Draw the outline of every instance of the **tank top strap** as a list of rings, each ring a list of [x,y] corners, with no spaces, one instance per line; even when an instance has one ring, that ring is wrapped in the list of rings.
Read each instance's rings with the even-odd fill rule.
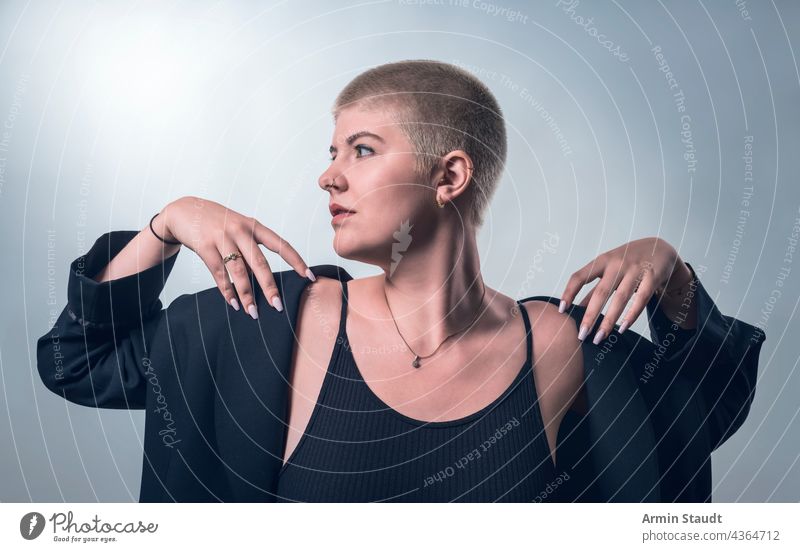
[[[339,329],[338,330],[340,339],[345,336],[346,321],[347,309],[349,300],[348,293],[348,281],[342,281],[342,303],[341,308]]]
[[[525,307],[523,302],[517,299],[517,307],[520,311],[522,315],[523,320],[525,327],[526,335],[527,357],[527,361],[529,365],[532,365],[532,329],[527,310]]]

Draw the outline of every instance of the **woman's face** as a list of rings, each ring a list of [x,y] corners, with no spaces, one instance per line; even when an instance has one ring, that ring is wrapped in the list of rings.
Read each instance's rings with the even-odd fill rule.
[[[427,228],[436,221],[434,195],[429,182],[419,179],[415,172],[415,150],[387,109],[367,109],[356,104],[340,111],[336,123],[331,149],[331,164],[320,176],[318,181],[323,190],[330,190],[329,204],[338,204],[354,214],[334,217],[331,222],[334,228],[334,250],[342,257],[386,268],[392,263],[393,243],[403,251],[411,242],[410,226],[414,226],[414,236],[432,235]]]

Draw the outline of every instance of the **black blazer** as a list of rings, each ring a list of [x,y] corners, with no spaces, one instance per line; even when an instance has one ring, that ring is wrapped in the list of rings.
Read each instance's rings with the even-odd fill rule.
[[[285,309],[279,313],[268,305],[255,277],[250,275],[260,316],[256,321],[228,305],[216,287],[178,297],[165,309],[158,298],[179,253],[141,273],[102,283],[91,280],[138,232],[113,231],[100,236],[88,253],[71,262],[67,304],[51,330],[37,341],[38,372],[46,388],[72,402],[90,407],[145,410],[146,418],[140,502],[273,501],[287,433],[288,385],[300,295],[310,281],[291,270],[274,273]],[[673,329],[654,298],[646,305],[652,339],[659,346],[630,330],[620,335],[617,328],[597,346],[588,337],[582,346],[589,413],[582,417],[570,410],[559,430],[557,462],[564,481],[551,496],[551,501],[684,501],[711,501],[711,452],[727,440],[747,418],[755,389],[760,349],[765,337],[763,330],[720,313],[700,282],[695,290],[698,313],[698,330]],[[353,278],[337,265],[316,265],[311,268],[315,274],[345,281]],[[574,305],[567,311],[578,326],[586,309]],[[558,305],[558,298],[535,295],[524,300],[543,300]]]

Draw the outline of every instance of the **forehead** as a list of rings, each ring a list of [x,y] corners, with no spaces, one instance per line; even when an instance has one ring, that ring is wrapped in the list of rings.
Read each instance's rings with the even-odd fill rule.
[[[333,145],[344,144],[349,136],[362,131],[367,131],[379,135],[387,141],[406,140],[397,120],[398,113],[389,106],[366,107],[360,104],[342,109],[337,113],[335,125]]]

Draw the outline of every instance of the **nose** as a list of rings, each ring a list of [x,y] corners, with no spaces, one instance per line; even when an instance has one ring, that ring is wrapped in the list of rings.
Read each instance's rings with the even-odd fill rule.
[[[322,173],[318,179],[318,183],[321,188],[325,190],[332,186],[338,186],[340,187],[347,183],[344,175],[333,170],[333,167],[330,167]]]

